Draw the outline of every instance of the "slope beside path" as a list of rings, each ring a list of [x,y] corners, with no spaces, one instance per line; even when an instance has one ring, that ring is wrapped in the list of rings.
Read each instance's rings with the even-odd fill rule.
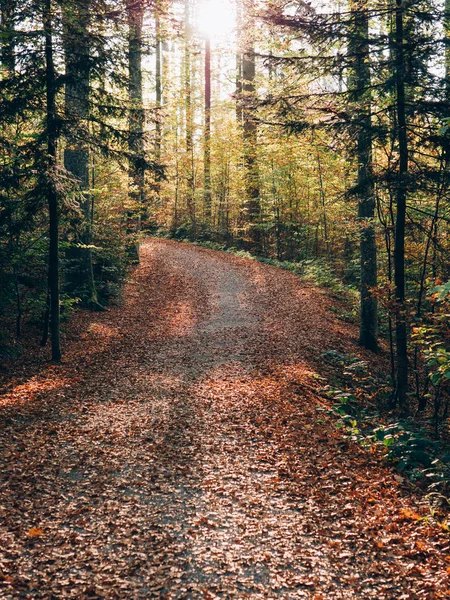
[[[67,333],[65,363],[50,367],[38,351],[33,365],[23,364],[0,398],[0,598],[140,598],[235,599],[282,598],[341,599],[360,598],[449,598],[450,538],[420,519],[427,511],[419,498],[365,451],[346,442],[320,409],[323,402],[317,394],[321,352],[329,349],[357,353],[354,328],[335,319],[323,295],[288,272],[229,255],[169,241],[149,240],[142,247],[142,260],[126,286],[123,305],[103,314],[77,314]]]

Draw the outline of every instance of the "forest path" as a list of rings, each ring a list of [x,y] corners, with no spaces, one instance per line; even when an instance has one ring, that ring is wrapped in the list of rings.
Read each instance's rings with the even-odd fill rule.
[[[416,520],[423,507],[395,477],[366,452],[346,442],[328,418],[317,392],[322,352],[329,349],[356,353],[354,328],[335,319],[324,296],[292,274],[248,260],[170,241],[150,240],[142,246],[142,261],[126,286],[124,304],[103,314],[79,314],[71,325],[64,364],[43,369],[28,380],[22,372],[1,397],[3,427],[0,440],[0,598],[175,598],[198,599],[228,598],[395,599],[448,597],[448,539]]]

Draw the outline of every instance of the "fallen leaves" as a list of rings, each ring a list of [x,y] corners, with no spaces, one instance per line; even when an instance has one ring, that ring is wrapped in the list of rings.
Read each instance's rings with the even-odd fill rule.
[[[290,274],[246,260],[165,241],[154,241],[144,244],[142,261],[125,290],[124,305],[103,313],[79,313],[71,324],[69,351],[64,365],[43,370],[8,387],[0,449],[3,468],[0,478],[0,596],[48,598],[233,598],[394,599],[446,597],[449,564],[448,537],[422,520],[420,501],[376,461],[378,457],[348,443],[317,409],[324,401],[316,394],[323,374],[317,359],[323,349],[351,345],[352,329],[328,316],[325,298]]]
[[[28,531],[27,536],[30,538],[37,538],[41,537],[44,533],[44,532],[42,529],[34,527],[33,527]]]

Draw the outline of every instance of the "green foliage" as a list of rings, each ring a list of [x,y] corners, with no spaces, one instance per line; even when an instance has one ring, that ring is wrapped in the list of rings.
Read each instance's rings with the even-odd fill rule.
[[[443,443],[436,440],[432,440],[424,429],[420,428],[412,419],[389,421],[378,411],[372,408],[362,407],[359,401],[353,394],[329,386],[323,390],[333,403],[329,413],[337,419],[337,426],[345,430],[351,440],[373,451],[381,453],[385,460],[413,481],[418,483],[430,492],[450,493],[450,448]]]
[[[427,368],[430,381],[436,388],[440,386],[446,386],[450,380],[450,353],[449,338],[450,330],[449,326],[450,308],[450,282],[431,287],[429,294],[430,308],[423,317],[422,323],[414,328],[412,337],[414,341],[421,350]]]

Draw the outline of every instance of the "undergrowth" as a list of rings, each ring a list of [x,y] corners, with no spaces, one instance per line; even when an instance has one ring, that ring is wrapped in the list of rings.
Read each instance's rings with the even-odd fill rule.
[[[450,448],[446,442],[433,438],[433,423],[425,420],[419,422],[412,416],[400,417],[392,412],[381,411],[380,406],[388,399],[390,390],[388,381],[383,382],[369,374],[368,364],[357,357],[353,357],[334,350],[323,352],[321,356],[328,363],[338,368],[342,378],[340,384],[324,386],[322,393],[332,402],[329,408],[318,407],[318,412],[325,411],[335,419],[336,426],[344,431],[347,437],[379,456],[426,493],[432,510],[437,507],[447,512],[450,508]]]

